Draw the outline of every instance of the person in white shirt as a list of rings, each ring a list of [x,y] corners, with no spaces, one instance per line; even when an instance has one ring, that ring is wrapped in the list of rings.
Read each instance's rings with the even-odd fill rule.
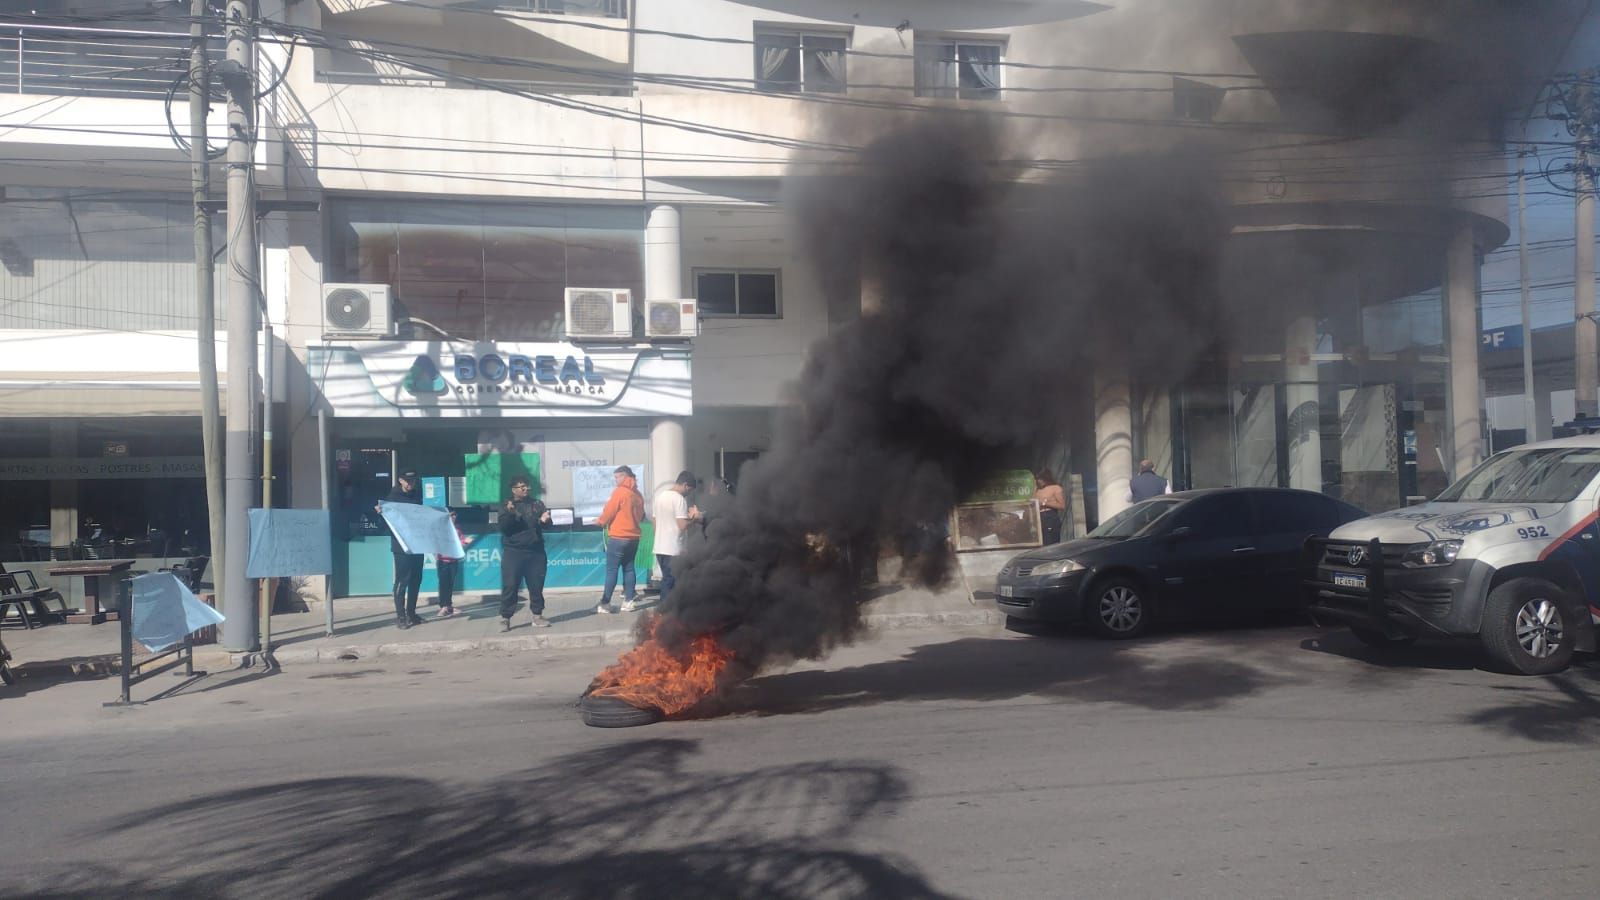
[[[697,480],[693,473],[686,470],[679,474],[674,484],[660,491],[653,500],[654,537],[653,550],[661,572],[660,601],[664,606],[675,583],[672,566],[675,557],[682,552],[684,534],[690,523],[699,519],[699,511],[687,503],[686,496],[696,488]],[[629,608],[625,602],[624,611]]]

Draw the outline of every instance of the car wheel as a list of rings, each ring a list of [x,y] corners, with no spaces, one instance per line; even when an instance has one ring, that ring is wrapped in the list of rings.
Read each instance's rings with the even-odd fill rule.
[[[1417,639],[1416,635],[1404,635],[1396,637],[1392,637],[1379,630],[1356,626],[1351,626],[1350,631],[1357,640],[1370,647],[1378,649],[1392,649],[1409,646],[1415,643]]]
[[[618,698],[600,695],[589,695],[582,698],[579,705],[584,723],[592,727],[611,728],[633,727],[651,724],[662,720],[664,716],[658,709],[651,707],[642,708],[634,706]]]
[[[1097,583],[1090,592],[1085,617],[1093,630],[1101,636],[1116,639],[1131,639],[1145,633],[1151,620],[1151,607],[1147,591],[1138,581],[1123,577],[1111,577]]]
[[[1574,653],[1576,640],[1576,623],[1571,620],[1571,604],[1565,591],[1549,581],[1532,578],[1515,578],[1495,588],[1487,599],[1479,638],[1487,654],[1498,667],[1513,674],[1535,675],[1556,673],[1567,668]]]

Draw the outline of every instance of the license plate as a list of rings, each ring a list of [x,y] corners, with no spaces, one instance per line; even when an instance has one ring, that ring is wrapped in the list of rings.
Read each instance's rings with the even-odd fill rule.
[[[1015,588],[1010,585],[999,586],[999,596],[1009,598],[1013,598],[1015,595]]]
[[[1367,587],[1367,576],[1363,574],[1333,573],[1333,582],[1336,586],[1363,589]]]

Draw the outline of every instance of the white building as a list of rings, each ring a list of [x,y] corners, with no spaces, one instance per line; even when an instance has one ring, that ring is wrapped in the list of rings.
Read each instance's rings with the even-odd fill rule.
[[[1328,491],[1375,509],[1433,492],[1482,457],[1484,434],[1478,360],[1478,260],[1507,236],[1503,178],[1502,115],[1525,97],[1526,47],[1553,46],[1575,25],[1582,3],[1548,3],[1545,14],[1504,21],[1433,13],[1425,2],[1296,5],[1258,1],[1081,0],[471,0],[266,2],[259,76],[264,86],[255,174],[264,199],[316,201],[318,210],[264,218],[262,292],[283,352],[275,406],[280,504],[319,507],[328,491],[337,528],[335,596],[387,590],[387,545],[367,512],[398,469],[476,480],[479,452],[516,443],[554,507],[587,505],[590,469],[644,465],[646,490],[684,469],[736,479],[738,465],[768,447],[770,415],[815,339],[860,314],[859,303],[829,302],[788,234],[780,200],[796,154],[827,161],[862,128],[933,106],[996,111],[1015,124],[1033,158],[1070,161],[1187,138],[1224,152],[1235,219],[1228,289],[1264,312],[1251,342],[1175,388],[1140,385],[1115,370],[1051,390],[1094,391],[1097,409],[1045,464],[1083,477],[1091,515],[1116,509],[1136,458],[1149,455],[1182,486],[1278,484]],[[171,554],[204,544],[203,491],[191,474],[199,438],[188,160],[169,134],[166,93],[177,84],[174,122],[186,130],[177,37],[142,34],[188,27],[170,7],[91,27],[69,1],[39,4],[0,72],[20,71],[15,93],[0,75],[1,378],[3,529],[67,547],[91,518],[145,543],[96,552]],[[574,340],[562,301],[567,287],[631,290],[634,303],[625,338]],[[696,300],[700,334],[690,342],[645,336],[650,301]],[[188,467],[177,480],[107,481],[84,469],[117,452]],[[567,562],[552,564],[552,585],[588,583],[599,569],[579,526]],[[330,322],[328,284],[380,285],[349,318]],[[495,578],[486,557],[467,584],[476,590]],[[224,139],[219,106],[210,119],[214,144]]]

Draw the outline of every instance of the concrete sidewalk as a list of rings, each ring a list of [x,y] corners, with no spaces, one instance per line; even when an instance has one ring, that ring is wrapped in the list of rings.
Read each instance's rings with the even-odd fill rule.
[[[274,615],[272,622],[273,659],[280,664],[349,661],[382,657],[606,647],[626,648],[634,644],[633,630],[643,611],[655,607],[655,594],[641,596],[641,612],[607,615],[597,613],[598,591],[548,592],[545,614],[552,627],[533,629],[525,603],[518,609],[510,632],[500,632],[497,597],[470,594],[457,598],[457,616],[437,620],[432,596],[424,596],[419,612],[426,623],[403,631],[395,627],[392,601],[385,596],[335,600],[335,634],[327,636],[325,612],[319,603],[309,612]],[[52,625],[28,631],[7,628],[5,639],[20,674],[39,677],[102,676],[118,671],[118,624]],[[971,604],[959,585],[937,592],[889,584],[878,587],[865,615],[870,627],[881,630],[954,625],[1000,625],[1005,619],[990,603]],[[260,653],[232,653],[215,646],[201,646],[195,650],[197,667],[213,670],[259,664]]]

